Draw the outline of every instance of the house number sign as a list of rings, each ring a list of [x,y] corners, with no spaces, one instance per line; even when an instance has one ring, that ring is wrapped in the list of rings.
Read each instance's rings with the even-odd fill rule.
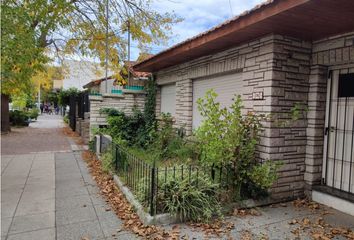
[[[261,92],[253,92],[252,97],[253,100],[263,100],[264,98],[263,91]]]

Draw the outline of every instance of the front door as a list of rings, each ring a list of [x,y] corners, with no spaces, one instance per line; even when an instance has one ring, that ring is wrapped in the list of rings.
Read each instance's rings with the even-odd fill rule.
[[[353,147],[354,143],[354,72],[349,69],[343,70],[334,70],[330,72],[328,81],[327,94],[325,133],[324,150],[323,173],[323,180],[326,185],[345,192],[354,193],[354,151]]]

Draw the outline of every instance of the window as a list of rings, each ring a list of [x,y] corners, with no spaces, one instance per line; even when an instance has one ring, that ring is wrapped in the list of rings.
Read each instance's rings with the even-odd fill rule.
[[[348,74],[341,74],[339,75],[338,92],[338,97],[354,97],[354,73],[350,73]]]

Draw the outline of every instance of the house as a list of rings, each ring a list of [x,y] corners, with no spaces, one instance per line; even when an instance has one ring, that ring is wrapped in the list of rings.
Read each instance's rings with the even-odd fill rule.
[[[83,88],[88,90],[90,93],[89,99],[90,105],[90,137],[93,129],[107,126],[106,115],[99,112],[104,108],[114,108],[122,111],[127,114],[131,114],[133,108],[143,111],[144,109],[146,95],[144,89],[145,82],[149,79],[151,73],[145,72],[141,72],[135,71],[131,66],[136,63],[132,61],[124,63],[123,69],[119,72],[119,79],[115,76],[112,75],[107,78],[102,78],[94,80],[84,85]]]
[[[272,189],[272,196],[276,199],[296,198],[305,194],[320,202],[350,213],[354,215],[354,53],[354,0],[272,0],[260,5],[216,27],[178,44],[136,64],[133,68],[138,71],[151,72],[159,87],[157,98],[156,113],[170,112],[174,118],[176,127],[184,127],[189,135],[200,124],[202,119],[196,108],[196,100],[204,95],[208,89],[215,89],[222,106],[229,106],[234,95],[241,95],[246,110],[275,115],[280,120],[289,121],[289,113],[298,103],[307,106],[302,118],[287,125],[281,125],[274,121],[267,122],[258,147],[260,159],[281,160],[283,165],[279,172],[279,178]]]
[[[63,89],[76,88],[80,90],[83,90],[83,86],[88,83],[93,79],[96,79],[104,76],[105,72],[104,68],[100,67],[101,66],[97,63],[87,61],[65,60],[64,59],[63,65],[66,69],[68,73],[65,76],[61,84]],[[113,73],[109,72],[109,75]]]

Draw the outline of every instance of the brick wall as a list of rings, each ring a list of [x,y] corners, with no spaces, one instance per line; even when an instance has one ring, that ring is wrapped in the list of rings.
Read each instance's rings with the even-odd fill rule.
[[[114,108],[124,112],[128,115],[132,114],[132,110],[135,106],[138,110],[142,111],[144,110],[145,100],[145,96],[146,96],[144,92],[136,93],[127,92],[120,95],[114,95],[92,96],[89,97],[90,101],[90,137],[92,137],[92,129],[97,128],[101,125],[107,125],[106,118],[106,114],[102,114],[98,111],[103,108]]]

